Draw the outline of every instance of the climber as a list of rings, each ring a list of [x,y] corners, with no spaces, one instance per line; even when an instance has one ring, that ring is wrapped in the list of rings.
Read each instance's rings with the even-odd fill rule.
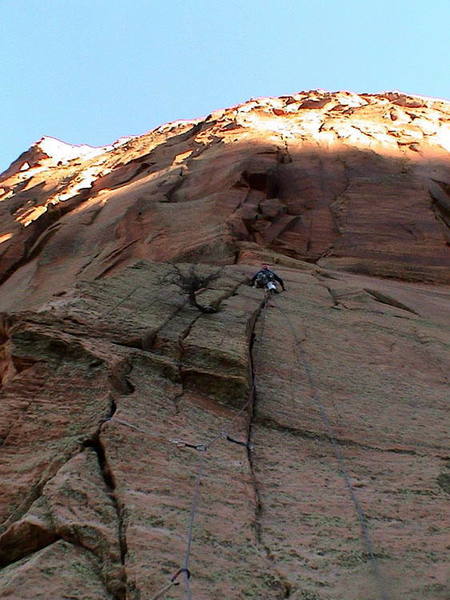
[[[254,275],[250,281],[250,285],[260,288],[264,288],[271,292],[280,293],[275,282],[279,283],[283,291],[285,291],[285,288],[283,280],[271,270],[270,270],[268,265],[264,264],[261,269]]]

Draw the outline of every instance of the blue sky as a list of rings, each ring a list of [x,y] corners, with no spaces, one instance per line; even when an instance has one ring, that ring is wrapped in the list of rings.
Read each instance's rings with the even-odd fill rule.
[[[0,99],[0,130],[3,138],[0,148],[0,171],[43,135],[57,137],[67,142],[105,145],[122,136],[140,134],[168,121],[205,115],[215,109],[239,103],[251,97],[281,95],[307,89],[348,90],[359,92],[395,90],[450,99],[449,38],[448,27],[450,8],[449,0],[313,0],[0,0],[0,69],[2,84]]]

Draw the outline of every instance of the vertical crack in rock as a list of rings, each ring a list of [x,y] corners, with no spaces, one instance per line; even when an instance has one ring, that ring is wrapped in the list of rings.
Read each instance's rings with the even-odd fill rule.
[[[154,330],[149,333],[143,335],[136,346],[134,346],[145,351],[150,351],[154,348],[156,339],[157,339],[159,333],[176,317],[179,312],[181,312],[186,305],[188,301],[187,299],[184,299],[182,303],[174,309],[174,311]]]
[[[254,354],[255,331],[257,322],[262,312],[266,310],[265,299],[258,308],[252,319],[249,330],[248,338],[249,352],[248,356],[249,364],[249,374],[250,394],[249,418],[247,434],[247,455],[255,497],[255,521],[254,525],[255,531],[255,538],[258,545],[262,545],[261,524],[261,519],[262,507],[261,496],[256,474],[254,459],[251,448],[251,444],[254,422],[256,414],[256,380]]]
[[[283,134],[280,134],[281,139],[284,145],[283,149],[280,149],[280,151],[277,158],[279,163],[283,164],[288,163],[292,163],[293,161],[292,157],[289,150],[288,142],[286,138]]]
[[[185,352],[184,340],[188,337],[194,325],[202,315],[202,313],[195,316],[192,320],[180,335],[177,342],[179,353],[177,360],[177,366],[181,389],[178,393],[174,396],[173,401],[175,408],[175,414],[179,414],[179,403],[185,392],[185,380],[183,368],[183,360]]]
[[[254,346],[255,338],[255,330],[258,320],[262,315],[262,323],[261,340],[264,332],[264,322],[268,299],[266,297],[255,312],[249,323],[248,341],[249,379],[250,386],[249,398],[250,402],[249,411],[249,418],[247,432],[247,456],[254,493],[255,505],[255,517],[254,526],[256,543],[264,552],[266,559],[274,573],[280,587],[280,599],[291,598],[292,587],[289,581],[280,573],[275,564],[275,560],[273,554],[268,546],[264,542],[263,538],[262,515],[264,510],[260,488],[256,472],[255,459],[252,449],[251,443],[257,408],[257,399]]]
[[[84,539],[83,527],[79,524],[75,527],[62,523],[56,523],[48,502],[48,495],[44,489],[75,456],[73,455],[49,476],[43,477],[32,486],[24,501],[10,516],[1,529],[0,567],[4,567],[28,557],[60,540],[84,549],[95,558],[93,565],[101,564],[105,557]],[[81,451],[90,447],[97,459],[100,474],[104,482],[106,494],[110,497],[113,508],[117,516],[118,546],[120,557],[119,576],[106,574],[102,569],[96,569],[108,593],[116,600],[125,600],[127,586],[125,566],[125,560],[127,552],[123,514],[123,510],[115,493],[116,485],[110,468],[107,462],[105,448],[100,438],[101,425],[94,434],[82,443]],[[109,410],[101,422],[109,421],[116,411],[117,407],[113,392],[111,392]],[[22,519],[22,515],[31,509],[30,513]],[[90,527],[87,521],[85,525],[87,532]]]
[[[102,440],[102,430],[104,423],[111,420],[114,416],[117,410],[117,404],[115,396],[115,391],[123,394],[130,394],[134,392],[134,387],[128,378],[128,376],[132,370],[132,366],[129,361],[125,359],[113,367],[110,377],[110,382],[113,388],[110,394],[110,405],[108,413],[95,434],[91,439],[84,442],[84,446],[90,448],[95,452],[102,477],[108,494],[111,499],[117,517],[118,539],[118,544],[120,553],[121,573],[121,585],[116,589],[110,590],[113,593],[116,600],[125,600],[128,588],[126,566],[127,549],[126,534],[126,528],[124,514],[124,508],[119,499],[116,493],[116,483],[110,466],[107,459],[105,446]],[[108,581],[105,581],[105,586],[109,589]]]
[[[101,438],[101,426],[92,439],[85,441],[84,446],[92,449],[96,454],[100,470],[107,492],[111,499],[117,516],[118,536],[118,543],[120,552],[122,589],[115,591],[115,599],[122,600],[126,599],[128,586],[127,584],[126,561],[127,554],[126,529],[124,515],[124,507],[122,506],[116,493],[116,483],[111,469],[108,463],[105,447]],[[111,419],[116,409],[116,404],[114,400],[111,404],[111,411],[107,420]],[[108,582],[105,583],[107,587]]]

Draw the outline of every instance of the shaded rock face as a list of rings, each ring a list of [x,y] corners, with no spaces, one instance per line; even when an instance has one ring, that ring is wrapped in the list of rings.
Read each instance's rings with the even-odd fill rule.
[[[448,151],[450,147],[450,103],[392,94],[374,96],[341,93],[309,92],[286,97],[255,100],[196,121],[169,124],[150,133],[106,148],[100,153],[85,147],[71,147],[45,138],[20,157],[0,178],[0,253],[1,309],[35,306],[69,289],[77,279],[90,280],[112,273],[138,259],[229,264],[242,261],[247,244],[266,248],[290,257],[355,272],[420,281],[449,283],[450,247],[450,211]]]
[[[377,96],[318,92],[252,101],[197,121],[172,124],[100,151],[42,140],[18,159],[2,177],[0,324],[0,599],[55,598],[133,600],[148,598],[234,598],[314,600],[443,599],[448,597],[449,491],[448,411],[450,350],[449,224],[448,103],[392,93]],[[287,291],[266,301],[263,292],[246,285],[261,261],[270,262],[284,279]],[[207,285],[194,293],[198,305],[212,309],[201,313],[176,281],[194,271]],[[170,580],[186,564],[192,573],[189,583],[183,573]]]

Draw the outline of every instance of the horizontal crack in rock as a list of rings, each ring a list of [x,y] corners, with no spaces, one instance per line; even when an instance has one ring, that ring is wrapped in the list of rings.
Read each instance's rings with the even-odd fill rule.
[[[328,434],[304,429],[294,428],[280,423],[269,417],[262,417],[260,416],[255,418],[255,424],[270,429],[290,434],[290,435],[302,438],[330,442],[330,437]],[[347,438],[333,437],[334,441],[341,446],[358,447],[365,450],[371,450],[379,452],[388,452],[408,455],[421,456],[426,456],[419,453],[415,450],[409,449],[391,447],[383,448],[366,444]]]

